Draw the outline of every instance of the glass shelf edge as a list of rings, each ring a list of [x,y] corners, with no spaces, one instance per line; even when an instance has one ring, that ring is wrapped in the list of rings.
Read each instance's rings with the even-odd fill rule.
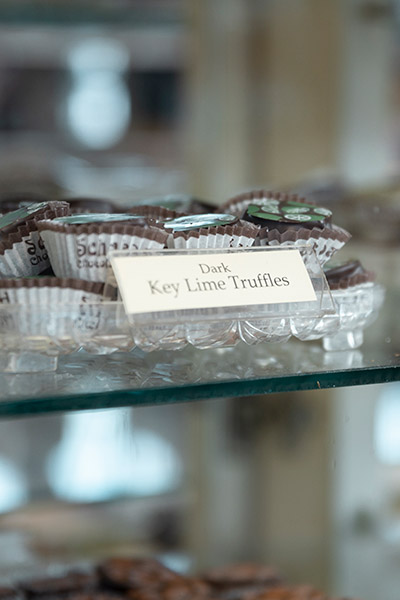
[[[400,366],[387,366],[366,368],[350,371],[333,371],[329,373],[305,373],[287,376],[263,378],[254,380],[250,379],[233,382],[220,382],[205,384],[194,384],[175,387],[153,388],[138,390],[118,390],[82,395],[67,395],[56,398],[46,397],[35,399],[21,399],[10,401],[1,401],[0,406],[0,419],[24,417],[54,413],[142,406],[151,406],[235,397],[246,397],[257,395],[313,390],[320,390],[353,386],[386,383],[394,381],[400,381]]]
[[[38,4],[34,7],[27,5],[18,5],[8,1],[0,6],[0,25],[15,26],[78,26],[99,25],[133,27],[162,26],[177,26],[182,25],[183,21],[179,13],[159,10],[153,11],[142,8],[97,8],[88,4],[77,6],[55,6],[49,3]]]

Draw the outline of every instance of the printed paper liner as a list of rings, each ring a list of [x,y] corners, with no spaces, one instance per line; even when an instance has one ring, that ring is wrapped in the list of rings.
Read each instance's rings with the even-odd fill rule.
[[[20,238],[19,241],[13,243],[11,249],[4,249],[4,251],[0,256],[0,278],[23,277],[35,276],[49,268],[50,264],[47,251],[41,239],[38,231],[32,231],[27,235]]]
[[[133,349],[135,345],[131,329],[129,325],[123,305],[118,302],[107,302],[99,304],[81,304],[78,318],[73,321],[73,336],[78,345],[86,351],[93,354],[109,354],[118,351],[128,352]]]
[[[103,299],[104,284],[70,279],[44,277],[40,278],[5,279],[0,281],[0,315],[2,326],[7,328],[7,320],[3,320],[5,315],[14,322],[16,335],[22,336],[26,345],[33,341],[35,345],[40,342],[43,347],[48,346],[54,351],[54,345],[61,351],[71,351],[77,348],[78,344],[73,335],[73,329],[75,325],[79,325],[83,315],[87,313],[90,303],[97,305],[99,311],[100,303]]]
[[[28,353],[46,356],[56,356],[76,351],[82,348],[91,353],[100,354],[107,354],[119,351],[130,351],[134,346],[132,334],[122,304],[118,302],[100,302],[97,296],[84,295],[88,301],[81,301],[82,296],[78,290],[71,290],[75,302],[62,304],[44,303],[16,304],[4,303],[0,304],[0,356],[11,353],[22,355]],[[1,290],[1,295],[6,290]]]
[[[6,279],[0,280],[0,304],[3,304],[48,305],[76,304],[90,302],[98,302],[103,300],[104,285],[101,283],[69,278],[45,277],[35,278]]]
[[[181,231],[170,234],[167,242],[168,248],[183,249],[201,249],[224,248],[246,248],[251,247],[254,243],[259,230],[258,226],[241,221],[232,225],[219,226],[189,231]]]
[[[120,223],[105,223],[85,225],[70,225],[66,226],[47,221],[42,221],[39,226],[42,238],[48,251],[52,268],[58,277],[73,277],[93,281],[105,282],[109,262],[107,256],[110,250],[135,250],[162,249],[165,245],[168,234],[160,228],[131,225]]]
[[[260,236],[257,240],[260,246],[300,246],[306,244],[311,244],[321,265],[325,264],[334,254],[344,246],[351,237],[347,231],[333,224],[331,228],[326,227],[323,229],[316,228],[308,229],[303,228],[293,229],[289,229],[282,233],[275,230],[268,231],[261,229]]]
[[[0,278],[36,276],[50,267],[50,263],[48,253],[38,231],[38,224],[42,218],[51,219],[60,216],[66,216],[69,212],[69,205],[64,202],[49,202],[48,207],[30,216],[24,224],[15,226],[15,230],[10,233],[6,233],[0,243]]]

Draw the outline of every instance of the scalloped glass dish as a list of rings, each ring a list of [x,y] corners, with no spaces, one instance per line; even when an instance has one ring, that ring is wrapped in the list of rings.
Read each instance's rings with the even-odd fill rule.
[[[58,355],[68,354],[81,349],[93,354],[105,354],[120,351],[130,351],[134,346],[131,331],[122,304],[118,302],[99,302],[99,303],[51,305],[35,305],[1,304],[0,309],[0,372],[31,372],[56,370]]]
[[[207,308],[174,309],[127,314],[122,301],[107,301],[94,303],[58,304],[47,302],[43,304],[0,304],[0,372],[30,372],[51,371],[56,369],[58,356],[78,351],[102,355],[117,352],[129,352],[136,347],[146,352],[165,350],[180,350],[190,345],[200,349],[232,347],[241,341],[248,345],[277,342],[283,343],[294,337],[302,341],[322,339],[324,350],[345,350],[359,347],[363,340],[363,331],[376,317],[384,299],[384,290],[379,284],[369,283],[348,289],[331,292],[315,254],[310,246],[303,246],[294,250],[300,254],[314,290],[313,299],[299,302],[297,295],[289,302],[282,300],[271,302],[265,295],[257,296],[257,304],[218,306]],[[255,249],[213,249],[212,254],[227,253],[244,252],[257,262],[261,255],[267,266],[281,250]],[[170,254],[193,254],[195,251],[174,251]],[[110,285],[116,284],[111,272]],[[202,261],[207,254],[202,250]],[[160,273],[164,265],[160,263]]]
[[[189,344],[202,349],[233,346],[241,341],[251,345],[263,342],[285,342],[295,333],[294,321],[301,320],[306,323],[307,331],[315,326],[324,315],[334,314],[335,308],[324,274],[311,246],[302,245],[294,248],[216,248],[197,250],[142,251],[140,258],[127,251],[114,251],[110,257],[127,311],[135,344],[144,351],[157,350],[178,350]],[[294,283],[299,257],[305,272],[289,294],[275,293],[282,285],[283,278],[287,286]],[[148,307],[154,305],[154,293],[158,300],[163,293],[163,284],[170,294],[172,277],[177,295],[157,303],[151,312]],[[211,273],[217,273],[218,282],[208,281]],[[207,295],[210,288],[216,290],[215,296]],[[289,266],[289,254],[297,261]],[[179,303],[178,290],[185,299]],[[150,304],[145,304],[142,298],[148,298]],[[298,323],[298,330],[303,331],[304,327]],[[242,294],[241,284],[247,293]],[[225,271],[231,274],[225,277]]]
[[[369,282],[348,289],[331,291],[336,310],[336,314],[326,314],[320,319],[313,322],[297,319],[293,320],[294,324],[293,335],[303,341],[322,339],[323,347],[325,351],[339,351],[359,348],[363,344],[364,331],[377,317],[385,297],[385,290],[380,284]]]
[[[324,350],[344,350],[360,346],[363,340],[363,331],[377,316],[384,299],[384,291],[381,285],[367,284],[355,290],[346,290],[331,293],[337,308],[336,313],[313,316],[264,315],[251,318],[245,317],[214,320],[206,319],[196,321],[163,323],[156,321],[140,325],[129,323],[122,302],[105,302],[70,305],[0,305],[0,372],[31,372],[56,370],[58,356],[81,350],[94,354],[108,354],[116,352],[128,352],[136,346],[147,352],[157,350],[178,350],[190,345],[199,348],[232,347],[240,341],[250,345],[266,342],[285,342],[292,336],[304,341],[322,338]]]

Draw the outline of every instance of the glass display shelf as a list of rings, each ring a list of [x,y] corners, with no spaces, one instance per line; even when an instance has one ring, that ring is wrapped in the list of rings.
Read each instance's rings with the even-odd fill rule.
[[[26,0],[5,0],[0,3],[0,25],[15,25],[19,26],[28,25],[70,26],[91,25],[122,26],[136,26],[141,27],[159,25],[172,26],[182,24],[182,13],[177,6],[170,5],[166,6],[159,3],[139,6],[128,2],[119,2],[91,0],[79,1],[75,0],[69,1],[50,1],[46,0],[34,2]]]
[[[364,344],[359,349],[337,352],[325,352],[320,343],[292,341],[280,344],[266,343],[250,347],[241,342],[236,347],[204,350],[188,347],[180,351],[162,351],[147,353],[135,348],[132,352],[107,355],[92,355],[80,352],[60,357],[58,370],[52,373],[0,374],[0,417],[7,417],[61,411],[83,410],[124,406],[136,406],[280,392],[286,392],[378,383],[400,380],[400,323],[396,314],[400,299],[399,291],[387,294],[385,303],[376,322],[366,331]]]

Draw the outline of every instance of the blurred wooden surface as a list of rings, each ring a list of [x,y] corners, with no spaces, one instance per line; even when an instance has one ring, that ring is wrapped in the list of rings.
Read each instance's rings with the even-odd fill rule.
[[[338,105],[338,65],[340,49],[339,13],[340,3],[329,0],[273,0],[265,24],[270,39],[265,73],[269,81],[268,126],[264,155],[265,159],[264,167],[273,183],[296,180],[306,173],[320,167],[332,166],[335,161],[336,132]]]
[[[204,0],[193,4],[189,15],[191,43],[188,84],[188,125],[187,154],[190,165],[194,192],[219,203],[234,192],[250,187],[270,184],[275,186],[298,179],[302,174],[319,167],[331,166],[335,159],[337,110],[339,29],[339,3],[323,0]]]

